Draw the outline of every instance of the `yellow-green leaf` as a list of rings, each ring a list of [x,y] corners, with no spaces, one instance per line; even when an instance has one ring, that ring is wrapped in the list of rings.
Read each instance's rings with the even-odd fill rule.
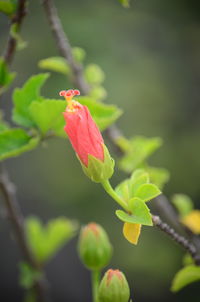
[[[157,186],[153,184],[145,184],[141,185],[138,189],[135,194],[135,197],[137,197],[143,200],[144,201],[149,201],[157,196],[161,194],[161,192]]]
[[[200,267],[193,265],[188,265],[182,269],[176,274],[172,283],[171,291],[176,292],[193,282],[200,281]]]

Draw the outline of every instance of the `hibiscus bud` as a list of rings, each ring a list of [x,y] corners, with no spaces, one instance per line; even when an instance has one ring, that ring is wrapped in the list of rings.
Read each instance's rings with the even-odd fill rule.
[[[105,274],[101,282],[100,282],[98,294],[98,301],[101,302],[128,302],[129,300],[130,295],[130,291],[128,283],[124,274],[118,270],[115,270],[109,269]]]
[[[89,111],[87,107],[74,100],[73,101],[73,96],[81,94],[78,90],[69,90],[67,91],[61,91],[60,95],[65,97],[68,103],[66,110],[63,114],[66,122],[64,129],[67,134],[72,145],[82,166],[84,172],[92,181],[97,182],[101,182],[108,179],[112,176],[114,167],[114,161],[111,157],[108,150],[105,145],[102,136]]]
[[[80,257],[82,261],[86,267],[92,270],[96,270],[101,269],[107,265],[111,257],[112,253],[112,247],[108,237],[104,229],[99,225],[95,223],[91,223],[82,228],[79,239],[78,245],[78,249]]]

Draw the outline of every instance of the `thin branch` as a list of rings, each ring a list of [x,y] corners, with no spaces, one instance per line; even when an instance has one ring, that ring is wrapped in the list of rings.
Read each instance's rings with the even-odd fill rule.
[[[163,222],[159,216],[152,216],[152,219],[155,226],[165,233],[178,244],[190,254],[194,261],[196,265],[200,265],[200,255],[199,255],[196,247],[184,237],[180,235],[171,227],[166,223]]]
[[[26,237],[24,225],[24,218],[21,211],[16,195],[16,190],[14,184],[10,180],[5,166],[1,163],[0,167],[1,171],[0,176],[0,188],[5,202],[5,206],[7,211],[7,215],[9,219],[19,247],[23,256],[24,260],[33,268],[41,273],[41,277],[35,280],[33,287],[35,291],[37,298],[37,302],[43,302],[51,300],[47,296],[47,290],[48,284],[42,271],[40,267],[32,253],[29,247]],[[16,13],[13,17],[11,21],[11,27],[14,23],[18,28],[19,32],[23,19],[26,14],[26,0],[18,0],[18,5]],[[7,64],[10,65],[13,59],[16,49],[17,42],[15,38],[10,34],[4,55],[4,59]]]
[[[3,170],[0,176],[0,187],[2,194],[4,197],[5,205],[7,210],[7,214],[13,228],[17,242],[20,248],[23,255],[24,259],[30,266],[36,270],[41,272],[41,269],[38,264],[34,258],[27,242],[24,227],[24,219],[22,215],[21,211],[19,207],[19,204],[16,198],[16,192],[14,184],[9,180],[8,173],[2,165]],[[41,279],[36,280],[34,286],[35,290],[37,294],[38,301],[42,302],[46,301],[46,293],[45,295],[47,285],[46,281],[41,273],[42,276]]]
[[[73,58],[71,46],[67,37],[64,31],[61,23],[53,0],[42,0],[43,6],[48,20],[54,37],[58,47],[60,53],[68,62],[71,68],[73,75],[73,81],[77,88],[80,89],[82,94],[87,94],[89,90],[89,87],[85,81],[83,75],[83,69],[81,65],[76,63]],[[154,225],[161,229],[186,250],[190,253],[195,262],[200,266],[200,261],[197,252],[197,248],[184,237],[175,232],[176,231],[167,224],[162,222],[160,218],[156,216],[152,216],[154,217]],[[109,127],[106,132],[107,136],[113,145],[117,154],[120,156],[123,154],[123,150],[120,148],[116,142],[118,137],[121,136],[120,130],[114,125]]]
[[[11,26],[14,24],[16,24],[18,28],[18,32],[19,31],[24,17],[25,17],[26,13],[26,0],[18,0],[18,5],[16,13],[12,19],[11,22]],[[5,60],[7,64],[10,64],[13,59],[14,54],[16,49],[17,42],[15,38],[10,34],[4,56],[4,60]]]
[[[67,60],[72,72],[73,76],[73,82],[76,87],[76,88],[80,89],[81,93],[81,94],[85,95],[87,94],[89,90],[89,86],[88,85],[85,81],[83,76],[83,72],[82,65],[77,63],[74,59],[73,56],[71,46],[67,37],[64,31],[60,20],[58,16],[57,10],[54,4],[54,0],[43,0],[42,2],[48,20],[54,37],[57,44],[57,46],[61,55],[62,56]]]

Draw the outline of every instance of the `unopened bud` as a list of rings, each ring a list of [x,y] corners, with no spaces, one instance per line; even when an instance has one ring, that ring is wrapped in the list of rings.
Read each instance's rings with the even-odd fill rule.
[[[130,297],[130,291],[128,283],[125,276],[121,271],[109,269],[105,274],[101,282],[99,287],[98,296],[99,302],[128,302]]]
[[[82,261],[86,267],[92,270],[96,270],[101,269],[107,265],[111,257],[112,253],[112,247],[108,237],[104,229],[99,225],[95,223],[91,223],[82,228],[82,229],[80,234],[78,248],[80,257]]]

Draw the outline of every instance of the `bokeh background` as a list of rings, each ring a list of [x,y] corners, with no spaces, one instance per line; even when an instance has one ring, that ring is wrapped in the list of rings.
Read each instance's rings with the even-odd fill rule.
[[[127,137],[135,135],[161,136],[165,144],[151,159],[151,164],[167,168],[172,176],[164,189],[164,193],[170,198],[172,194],[182,192],[191,196],[197,207],[200,207],[200,189],[199,180],[200,162],[199,158],[200,146],[200,2],[192,0],[169,0],[165,1],[153,0],[132,0],[130,9],[123,9],[116,0],[84,0],[56,0],[56,4],[65,30],[73,46],[79,46],[85,49],[87,54],[86,63],[98,63],[106,74],[105,87],[108,93],[107,102],[117,104],[125,112],[117,123]],[[172,294],[169,290],[172,278],[181,266],[183,253],[179,248],[164,235],[154,228],[144,228],[137,248],[131,245],[122,237],[121,224],[114,215],[115,205],[99,185],[92,183],[84,176],[74,153],[67,140],[51,139],[34,151],[24,154],[18,158],[7,160],[7,165],[12,179],[17,185],[20,203],[25,215],[37,215],[45,222],[58,216],[65,216],[78,220],[81,225],[94,220],[104,226],[108,233],[114,248],[114,254],[110,267],[119,269],[125,272],[131,288],[133,301],[147,302],[168,301],[199,301],[199,297],[196,293],[198,284],[191,285],[177,294]],[[39,72],[37,65],[39,60],[51,56],[56,56],[58,52],[39,1],[29,1],[29,15],[25,18],[22,30],[22,36],[28,43],[28,47],[16,54],[12,69],[17,71],[18,75],[11,90],[15,87],[20,87],[29,76]],[[50,283],[53,300],[57,302],[85,302],[91,301],[90,290],[90,277],[88,272],[79,261],[76,250],[77,239],[73,239],[47,266],[46,271]],[[10,229],[2,214],[0,221],[0,240],[1,244],[0,261],[0,301],[22,302],[22,291],[18,284],[18,264],[20,254],[10,232]],[[41,92],[45,97],[56,98],[59,90],[69,88],[65,77],[53,73]],[[0,49],[2,54],[6,43],[9,25],[6,17],[0,14]],[[10,120],[12,103],[10,90],[3,97],[0,104],[6,110],[6,117]],[[124,176],[117,168],[112,181],[113,185],[117,184]]]

